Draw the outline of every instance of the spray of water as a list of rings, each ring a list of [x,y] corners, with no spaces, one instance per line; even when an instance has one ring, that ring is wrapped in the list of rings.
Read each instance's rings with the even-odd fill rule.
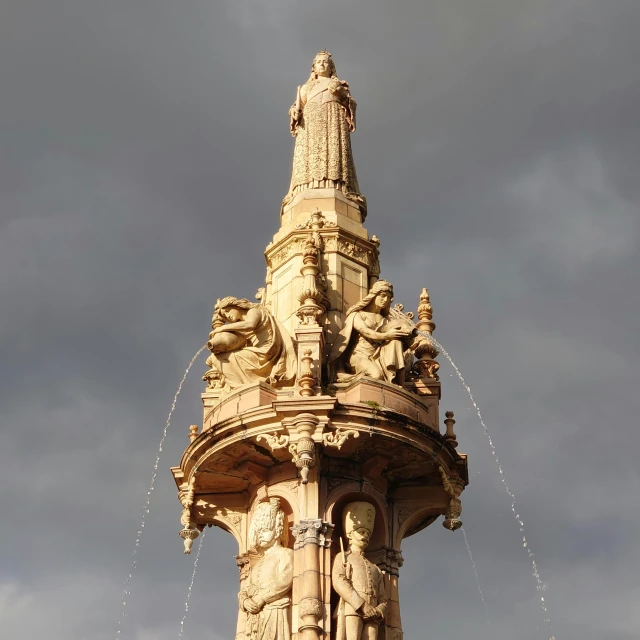
[[[183,636],[185,621],[187,617],[189,609],[189,604],[195,579],[199,559],[206,530],[206,529],[202,531],[199,544],[194,562],[192,575],[186,598],[184,613],[180,625],[180,629],[177,638],[180,640]]]
[[[534,554],[526,538],[523,521],[516,508],[515,496],[507,484],[506,478],[494,444],[491,436],[469,386],[449,354],[439,342],[431,335],[424,332],[418,332],[433,343],[447,359],[455,371],[457,376],[466,390],[468,395],[482,426],[490,447],[492,455],[498,467],[501,482],[510,498],[511,502],[511,510],[515,519],[519,526],[519,530],[522,537],[522,545],[525,550],[532,565],[532,574],[536,581],[536,588],[539,594],[540,602],[544,617],[544,622],[549,625],[549,628],[552,634],[549,640],[555,640],[552,630],[552,626],[545,598],[542,594],[546,589],[546,584],[541,580]]]
[[[163,450],[163,445],[167,435],[173,413],[184,383],[191,368],[198,357],[207,346],[203,345],[192,358],[187,367],[176,391],[168,416],[158,448],[151,479],[142,513],[141,522],[135,542],[130,569],[128,576],[124,583],[122,606],[116,634],[116,640],[120,640],[123,620],[126,616],[126,611],[127,599],[131,593],[131,582],[137,566],[137,556],[143,531],[146,524],[146,519],[150,511],[150,504],[151,496],[154,490],[160,458]]]
[[[480,583],[476,564],[474,560],[464,527],[461,528],[461,529],[469,557],[473,568],[477,589],[480,595],[481,600],[485,610],[486,618],[486,622],[488,626],[491,626],[488,609],[482,589]]]

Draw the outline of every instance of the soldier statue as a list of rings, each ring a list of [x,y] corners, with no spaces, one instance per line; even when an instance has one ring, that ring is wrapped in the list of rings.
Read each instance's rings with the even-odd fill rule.
[[[337,620],[336,640],[377,640],[380,623],[385,619],[387,601],[384,584],[384,577],[380,569],[363,555],[372,534],[375,520],[375,507],[367,502],[351,502],[344,509],[344,531],[350,545],[346,553],[343,548],[340,554],[335,558],[332,570],[332,581],[333,587],[340,597],[339,605],[334,615]]]

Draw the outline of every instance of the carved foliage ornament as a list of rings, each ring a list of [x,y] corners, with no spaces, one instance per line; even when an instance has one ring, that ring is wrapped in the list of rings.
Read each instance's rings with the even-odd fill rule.
[[[279,435],[276,432],[272,434],[260,434],[256,437],[256,441],[264,440],[267,444],[271,450],[275,450],[289,447],[289,436],[285,434]]]
[[[328,447],[335,447],[340,449],[347,439],[351,436],[354,438],[359,438],[359,431],[352,429],[346,429],[338,428],[333,432],[323,434],[323,444]]]

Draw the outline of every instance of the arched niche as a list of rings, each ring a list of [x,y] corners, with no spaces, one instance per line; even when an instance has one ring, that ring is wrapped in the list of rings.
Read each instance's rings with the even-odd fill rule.
[[[285,515],[285,519],[283,535],[283,545],[293,550],[295,539],[291,533],[291,529],[297,520],[297,503],[289,500],[288,492],[283,488],[269,487],[267,492],[260,491],[256,493],[255,497],[251,504],[247,519],[247,547],[250,543],[248,533],[253,517],[257,505],[262,502],[268,502],[270,498],[278,498],[280,501],[280,507]],[[247,551],[251,550],[247,548]]]
[[[373,533],[370,540],[367,552],[372,552],[388,546],[388,525],[386,504],[374,493],[366,493],[361,490],[361,484],[356,482],[348,482],[334,490],[328,497],[325,518],[329,522],[334,523],[334,532],[332,538],[332,558],[340,551],[340,538],[347,547],[343,529],[343,510],[348,503],[358,501],[368,502],[376,508],[376,514]]]

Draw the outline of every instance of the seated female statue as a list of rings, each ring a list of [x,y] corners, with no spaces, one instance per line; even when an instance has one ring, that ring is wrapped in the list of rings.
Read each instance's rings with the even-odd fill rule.
[[[357,375],[364,375],[374,379],[403,384],[405,375],[405,352],[409,346],[416,329],[408,321],[390,315],[393,296],[393,287],[389,282],[382,280],[376,282],[364,298],[348,309],[345,323],[331,349],[328,363],[331,378],[340,381],[346,381]]]
[[[267,308],[257,303],[233,297],[225,297],[216,303],[214,315],[213,330],[209,336],[208,348],[213,352],[206,363],[223,375],[225,383],[232,389],[245,384],[262,381],[278,386],[291,386],[294,382],[297,369],[296,355],[292,340],[286,330]]]

